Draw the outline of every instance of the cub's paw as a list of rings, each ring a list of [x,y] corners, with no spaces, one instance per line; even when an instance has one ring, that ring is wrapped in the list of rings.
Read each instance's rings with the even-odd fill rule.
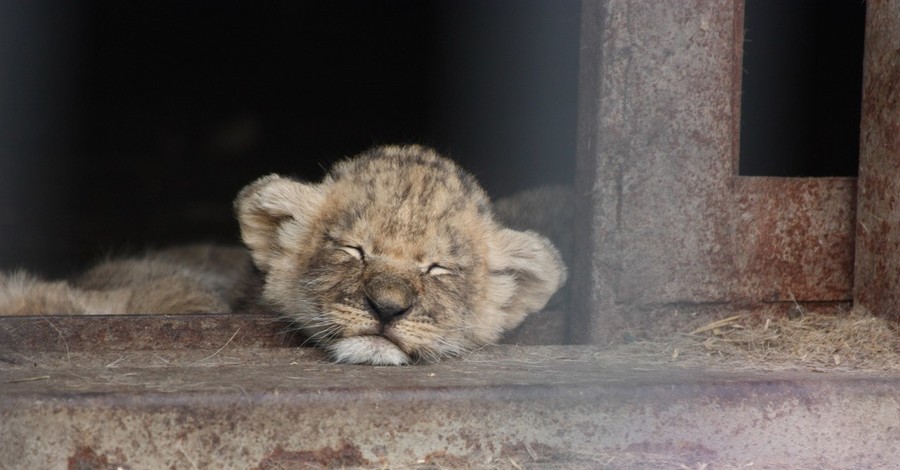
[[[357,336],[337,340],[326,347],[328,354],[335,362],[351,364],[362,364],[392,366],[410,364],[410,357],[389,340],[379,336]]]

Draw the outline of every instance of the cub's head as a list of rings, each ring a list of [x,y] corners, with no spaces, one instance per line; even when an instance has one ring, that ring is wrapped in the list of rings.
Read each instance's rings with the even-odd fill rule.
[[[376,148],[354,158],[338,162],[321,183],[306,183],[270,174],[243,188],[234,203],[243,239],[265,278],[263,299],[294,322],[308,336],[326,349],[334,360],[341,362],[393,365],[437,359],[497,340],[502,332],[519,324],[528,313],[540,309],[565,280],[566,272],[558,252],[548,240],[533,232],[509,230],[495,222],[488,197],[471,175],[430,149],[417,146],[390,146]]]

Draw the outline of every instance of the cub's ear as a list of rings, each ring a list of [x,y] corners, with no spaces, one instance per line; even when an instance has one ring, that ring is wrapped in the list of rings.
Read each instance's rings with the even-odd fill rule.
[[[517,326],[527,314],[539,310],[544,307],[554,293],[565,283],[567,276],[566,268],[558,251],[548,239],[532,231],[518,231],[504,228],[497,232],[490,262],[492,274],[501,285],[505,285],[507,297],[501,308],[506,315],[503,327],[507,329]]]
[[[258,268],[265,272],[269,270],[274,260],[283,255],[286,247],[297,246],[302,243],[308,233],[313,218],[321,206],[325,198],[322,185],[304,183],[272,174],[258,179],[241,190],[233,204],[240,227],[242,239],[250,250],[253,259]]]

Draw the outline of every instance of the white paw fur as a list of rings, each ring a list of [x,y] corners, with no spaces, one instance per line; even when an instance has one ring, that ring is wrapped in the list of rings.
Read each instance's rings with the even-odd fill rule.
[[[337,340],[326,347],[330,357],[336,362],[351,364],[387,365],[393,366],[409,364],[410,360],[409,356],[398,348],[395,344],[380,336],[356,336]]]

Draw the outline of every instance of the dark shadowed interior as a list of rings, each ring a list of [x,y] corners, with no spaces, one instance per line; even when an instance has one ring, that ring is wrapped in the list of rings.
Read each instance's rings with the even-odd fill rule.
[[[579,11],[580,1],[413,1],[409,0],[288,2],[151,1],[47,1],[0,4],[0,95],[0,269],[26,267],[46,275],[65,275],[104,254],[188,241],[238,241],[230,203],[240,187],[261,175],[275,171],[308,179],[318,179],[333,160],[385,143],[420,143],[430,145],[464,164],[495,197],[543,183],[571,183],[574,168]]]

